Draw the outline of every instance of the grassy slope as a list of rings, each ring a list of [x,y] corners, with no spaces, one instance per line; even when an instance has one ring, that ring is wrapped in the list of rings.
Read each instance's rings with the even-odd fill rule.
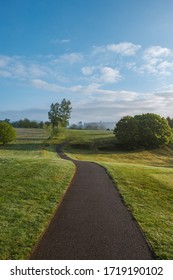
[[[54,146],[45,144],[47,136],[44,130],[38,130],[30,129],[26,130],[18,129],[18,138],[15,142],[4,147],[0,144],[0,187],[1,191],[0,202],[0,259],[26,259],[28,255],[52,216],[66,189],[74,173],[74,166],[71,162],[64,161],[58,158],[55,152]],[[44,144],[42,139],[45,139]]]
[[[84,143],[91,142],[95,142],[94,148],[90,149],[86,146],[79,149],[75,145],[68,146],[66,150],[69,156],[76,159],[94,161],[104,166],[115,182],[124,198],[125,202],[131,210],[137,220],[159,259],[173,259],[173,238],[172,240],[173,225],[173,150],[169,148],[158,149],[147,151],[139,151],[127,152],[115,150],[111,152],[101,152],[96,148],[103,146],[110,145],[112,140],[114,142],[114,136],[107,132],[100,132],[100,137],[98,131],[92,133],[92,138],[90,133],[85,131],[84,133],[80,132],[80,139],[73,131],[73,143]],[[82,147],[80,144],[78,147]]]

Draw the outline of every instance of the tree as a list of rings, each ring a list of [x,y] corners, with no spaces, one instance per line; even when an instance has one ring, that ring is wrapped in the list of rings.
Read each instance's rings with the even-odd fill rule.
[[[120,144],[121,144],[129,148],[139,147],[139,146],[152,148],[154,147],[158,147],[167,144],[171,141],[172,137],[172,131],[168,124],[168,121],[160,116],[155,114],[147,113],[148,114],[137,115],[133,117],[128,116],[121,119],[116,125],[114,132]]]
[[[54,128],[60,126],[58,125],[63,125],[61,126],[65,127],[69,124],[69,120],[71,115],[72,108],[71,106],[71,102],[69,100],[63,99],[61,103],[57,103],[53,104],[53,102],[50,107],[50,111],[48,113],[48,117],[53,127]]]
[[[0,122],[3,122],[10,123],[10,119],[7,119],[7,118],[3,120],[0,120]]]
[[[63,99],[60,105],[60,112],[61,120],[61,124],[63,127],[67,127],[68,123],[69,125],[69,120],[71,116],[72,107],[71,106],[71,102],[69,100]]]
[[[172,119],[169,117],[167,117],[167,120],[170,127],[173,128],[173,119]]]
[[[16,131],[14,129],[9,123],[5,122],[0,122],[0,142],[4,143],[2,144],[4,145],[9,142],[15,139],[16,137]]]
[[[119,123],[118,121],[114,130],[114,134],[115,134],[119,142],[120,143],[127,148],[131,149],[132,148],[138,145],[139,137],[139,132],[138,125],[136,121],[133,117],[129,116],[126,116],[119,120]]]
[[[172,138],[172,131],[169,125],[167,120],[156,114],[148,113],[147,114],[137,115],[134,117],[136,120],[138,124],[140,138],[139,141],[139,145],[141,145],[145,147],[157,147],[162,146],[169,143]]]

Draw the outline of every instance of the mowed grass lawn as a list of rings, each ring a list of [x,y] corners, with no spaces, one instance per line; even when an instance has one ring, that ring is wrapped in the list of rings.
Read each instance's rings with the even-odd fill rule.
[[[99,131],[95,131],[95,141],[94,140],[94,131],[92,134],[92,142],[91,139],[91,134],[86,132],[80,132],[79,141],[76,133],[72,132],[74,137],[71,145],[67,146],[66,153],[71,157],[75,159],[96,162],[105,167],[108,173],[110,174],[124,199],[125,203],[129,208],[138,222],[144,233],[147,239],[151,245],[158,259],[173,259],[173,149],[169,147],[151,150],[129,151],[121,151],[115,148],[111,151],[100,151],[107,146],[111,148],[115,138],[111,132],[103,132],[99,141]],[[93,143],[93,149],[90,149],[86,146],[82,146],[81,143],[87,143],[87,141],[90,143],[95,142],[95,146]],[[73,143],[80,144],[75,146]]]
[[[120,151],[114,146],[115,142],[115,137],[112,132],[102,131],[80,131],[70,130],[60,131],[56,137],[51,141],[47,140],[47,135],[46,131],[41,129],[31,130],[17,129],[18,139],[14,142],[5,146],[0,145],[0,177],[1,175],[0,188],[1,192],[0,199],[0,259],[26,259],[37,240],[46,227],[65,191],[74,173],[75,169],[74,165],[57,157],[54,144],[64,142],[70,143],[65,148],[65,152],[71,157],[75,159],[93,161],[104,166],[115,182],[126,204],[130,209],[141,227],[145,235],[152,247],[158,259],[173,259],[173,149],[169,147],[153,150],[127,151]]]
[[[17,129],[18,139],[14,142],[3,146],[0,144],[0,227],[0,259],[27,259],[33,247],[46,227],[66,190],[72,178],[75,171],[74,165],[70,162],[59,159],[55,151],[55,146],[49,144],[47,140],[48,135],[44,129]]]

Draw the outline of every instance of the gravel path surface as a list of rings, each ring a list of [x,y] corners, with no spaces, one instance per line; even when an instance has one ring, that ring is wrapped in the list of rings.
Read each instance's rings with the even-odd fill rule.
[[[133,260],[154,259],[154,255],[150,249],[136,222],[133,218],[127,207],[123,203],[121,198],[114,184],[107,174],[104,168],[94,163],[79,161],[73,161],[76,166],[76,173],[60,205],[47,229],[30,256],[30,259],[45,260],[107,260]],[[70,159],[58,150],[59,155],[63,158],[68,160]]]

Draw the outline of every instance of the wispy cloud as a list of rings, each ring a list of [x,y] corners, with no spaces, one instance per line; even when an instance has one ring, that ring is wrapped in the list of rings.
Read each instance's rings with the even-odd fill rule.
[[[114,44],[116,43],[106,45],[104,46],[94,46],[93,49],[93,54],[97,54],[107,52],[111,52],[122,55],[123,56],[131,56],[135,55],[137,51],[141,48],[141,45],[137,45],[130,42],[121,42],[123,43]]]
[[[31,77],[43,77],[47,75],[47,69],[45,66],[44,68],[37,64],[31,64],[28,69],[28,72]]]
[[[23,79],[29,80],[27,79],[42,77],[46,75],[47,75],[47,70],[48,70],[47,66],[43,65],[43,66],[37,62],[31,61],[28,59],[24,57],[17,57],[13,56],[11,57],[5,56],[1,56],[0,59],[0,77],[10,77],[14,79],[25,80]]]
[[[61,39],[60,42],[61,44],[65,44],[70,42],[70,39]]]
[[[65,38],[61,39],[55,38],[57,39],[53,39],[52,42],[54,44],[65,44],[70,43],[71,40],[69,38]]]
[[[146,71],[151,74],[159,75],[162,76],[166,76],[171,75],[173,68],[173,53],[171,49],[160,47],[162,46],[152,46],[144,51],[144,53],[143,57],[144,63],[141,67],[140,69],[143,74]]]
[[[81,61],[83,59],[83,55],[80,53],[69,53],[62,55],[58,58],[57,62],[59,60],[66,62],[70,64],[74,64]]]
[[[11,73],[10,72],[6,70],[1,70],[0,68],[0,77],[6,78],[10,78],[11,77]]]
[[[82,67],[81,72],[82,70],[83,75],[88,76],[92,75],[95,69],[95,66],[84,66],[86,67]]]
[[[11,57],[2,55],[0,55],[0,68],[4,68],[5,67],[10,63],[11,59]]]
[[[114,69],[110,67],[102,67],[100,70],[101,74],[100,81],[104,83],[116,83],[120,80],[121,76],[118,70],[116,69]]]
[[[148,59],[147,60],[155,58],[161,58],[170,56],[172,54],[172,50],[167,48],[164,48],[160,46],[154,46],[150,47],[144,51],[144,59]]]
[[[87,76],[90,81],[91,82],[104,84],[111,83],[109,84],[117,83],[121,78],[121,76],[118,69],[110,67],[99,65],[97,66],[93,66],[89,67],[87,66],[82,68],[81,70],[84,76]]]
[[[141,45],[136,45],[130,42],[122,42],[124,43],[115,44],[111,44],[106,46],[106,48],[109,52],[110,51],[123,55],[121,56],[131,56],[135,55],[137,51],[141,48]]]
[[[31,84],[35,87],[39,89],[45,90],[50,92],[54,92],[58,93],[64,91],[65,88],[53,83],[49,83],[43,80],[39,79],[35,79],[31,81]]]

